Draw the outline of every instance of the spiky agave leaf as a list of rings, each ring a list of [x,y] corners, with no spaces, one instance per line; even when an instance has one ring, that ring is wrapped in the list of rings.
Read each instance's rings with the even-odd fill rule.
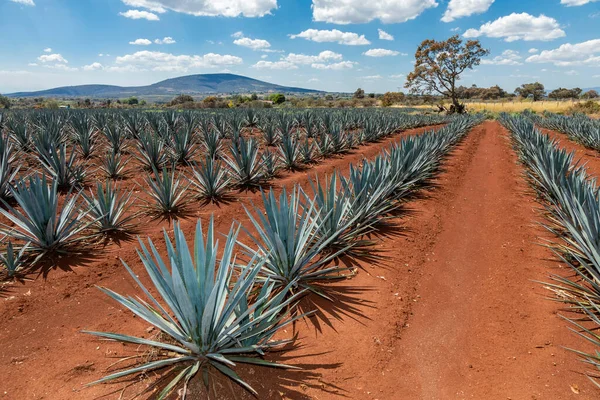
[[[289,197],[285,188],[277,199],[272,188],[267,195],[261,191],[265,212],[255,206],[253,213],[246,209],[247,213],[253,224],[256,234],[245,229],[249,236],[257,247],[257,249],[241,244],[251,256],[265,257],[265,263],[261,270],[261,278],[268,281],[273,281],[277,289],[281,290],[290,286],[295,292],[298,288],[305,289],[320,293],[313,283],[343,278],[342,273],[345,269],[335,265],[329,266],[330,262],[345,250],[324,254],[335,237],[319,237],[318,233],[324,223],[316,217],[316,207],[314,201],[310,200],[306,201],[306,197],[299,187],[295,187]]]
[[[133,191],[121,193],[115,184],[107,181],[104,186],[99,182],[97,182],[95,194],[91,189],[89,195],[83,193],[83,198],[87,202],[89,209],[88,216],[93,222],[93,226],[101,233],[105,234],[117,232],[126,232],[132,230],[135,225],[131,223],[137,215],[134,213],[127,215],[133,204],[132,197]]]
[[[278,172],[280,168],[280,159],[277,154],[267,149],[263,152],[261,156],[261,160],[263,165],[263,169],[265,177],[272,178],[276,177]]]
[[[45,175],[41,177],[37,175],[25,180],[21,180],[16,183],[15,187],[10,189],[12,195],[20,207],[20,211],[4,202],[4,208],[0,208],[0,213],[12,222],[15,226],[2,225],[1,232],[11,238],[24,242],[31,242],[31,249],[42,254],[54,251],[61,251],[78,241],[85,238],[78,235],[93,222],[84,223],[86,212],[81,212],[77,202],[79,195],[73,195],[69,192],[60,207],[59,202],[58,186],[55,180],[48,182]]]
[[[314,143],[307,138],[306,137],[300,146],[299,150],[300,154],[300,160],[305,164],[310,164],[316,162],[316,152]]]
[[[222,143],[222,139],[221,135],[218,131],[207,126],[203,128],[202,136],[203,140],[202,145],[208,157],[215,159],[219,158],[221,151]]]
[[[153,347],[158,355],[157,359],[107,376],[93,383],[101,383],[154,370],[167,374],[172,371],[176,371],[175,377],[161,391],[157,398],[163,399],[180,385],[186,384],[200,372],[204,373],[209,368],[213,368],[252,393],[257,392],[236,374],[235,369],[238,363],[256,364],[269,367],[294,368],[289,366],[266,361],[261,358],[266,352],[289,342],[285,340],[272,341],[274,334],[296,318],[290,318],[286,310],[298,297],[285,298],[283,293],[273,294],[273,283],[267,281],[259,291],[255,290],[255,280],[263,265],[259,258],[253,258],[234,274],[236,263],[235,249],[239,228],[233,226],[226,237],[224,249],[221,255],[215,235],[212,216],[205,236],[203,235],[201,221],[197,224],[193,251],[190,250],[179,224],[174,224],[174,244],[165,231],[164,236],[167,248],[167,256],[164,262],[153,242],[148,238],[148,247],[140,240],[139,256],[159,297],[154,297],[127,264],[123,263],[148,300],[118,294],[108,289],[100,289],[117,302],[167,335],[170,340],[156,341],[122,334],[85,331],[100,338]],[[165,267],[168,261],[170,268]]]
[[[165,142],[158,134],[148,133],[142,133],[136,143],[138,154],[134,155],[137,160],[148,170],[159,170],[167,163],[168,159],[165,147]]]
[[[174,215],[181,212],[185,206],[185,200],[189,185],[183,187],[181,176],[175,176],[176,171],[173,167],[170,174],[164,166],[160,174],[155,168],[153,171],[154,179],[151,175],[145,179],[150,190],[149,193],[153,201],[148,202],[148,208],[155,213],[162,215]]]
[[[114,153],[120,153],[124,151],[126,146],[126,133],[118,122],[111,119],[105,123],[102,128],[102,132],[108,142],[110,147]]]
[[[177,130],[171,136],[170,151],[171,149],[171,160],[176,163],[181,164],[186,164],[192,160],[197,150],[194,134],[194,127],[187,126]]]
[[[204,162],[199,165],[195,164],[191,164],[192,177],[190,181],[198,194],[199,198],[203,199],[207,201],[216,202],[225,197],[229,189],[231,179],[228,174],[226,169],[223,168],[220,161],[215,160],[207,155]]]
[[[297,139],[292,136],[294,135],[284,135],[281,142],[278,146],[283,166],[288,169],[291,170],[297,169],[299,166],[300,152],[300,147]]]
[[[68,190],[81,186],[85,180],[86,176],[86,170],[84,165],[76,164],[76,152],[72,151],[68,157],[67,152],[66,144],[62,143],[57,149],[52,148],[49,152],[41,154],[38,159],[47,173],[51,175],[57,184],[59,189],[64,190]]]

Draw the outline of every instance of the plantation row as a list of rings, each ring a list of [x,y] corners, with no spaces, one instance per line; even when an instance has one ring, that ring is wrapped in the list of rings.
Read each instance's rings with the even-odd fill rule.
[[[574,116],[564,116],[550,113],[546,113],[543,118],[537,117],[533,117],[534,122],[540,126],[549,129],[554,130],[567,135],[573,140],[589,148],[600,151],[600,121],[591,118],[582,114]]]
[[[293,170],[304,162],[316,160],[317,147],[320,156],[344,152],[363,143],[377,141],[399,130],[442,122],[440,118],[391,113],[366,113],[349,121],[344,113],[334,115],[321,113],[317,119],[311,114],[244,113],[247,122],[240,122],[240,113],[224,114],[184,113],[180,115],[149,113],[60,113],[10,114],[5,132],[0,137],[0,198],[3,205],[0,212],[8,221],[1,229],[7,251],[3,260],[10,276],[31,263],[25,255],[25,251],[37,254],[63,250],[81,239],[100,234],[128,233],[135,229],[134,220],[140,213],[130,211],[136,206],[133,191],[120,189],[116,182],[96,183],[89,193],[82,191],[86,178],[95,178],[94,170],[85,161],[90,159],[98,144],[103,140],[109,149],[101,167],[108,178],[120,178],[128,161],[123,157],[132,141],[137,151],[132,153],[150,173],[141,174],[148,187],[149,199],[142,199],[142,209],[150,214],[175,215],[182,210],[191,194],[205,201],[220,201],[232,189],[262,184],[269,178],[274,177],[281,165]],[[242,137],[242,130],[259,121],[273,122],[277,116],[277,129],[267,124],[261,132],[269,132],[271,144],[279,143],[278,153],[266,149],[259,151],[258,139]],[[186,162],[189,175],[175,169],[169,161]],[[33,157],[30,170],[23,168],[23,159]],[[197,164],[193,159],[197,152],[205,160]],[[338,124],[348,127],[343,129],[328,128]],[[136,129],[131,128],[130,120],[135,120]],[[229,151],[224,150],[226,139],[229,144]],[[63,200],[60,191],[68,192]],[[301,136],[307,144],[301,145]]]
[[[531,120],[521,117],[511,117],[505,114],[500,120],[512,133],[515,145],[521,160],[527,168],[530,181],[544,203],[546,209],[550,216],[546,227],[562,240],[562,244],[555,244],[554,250],[566,264],[572,268],[576,275],[571,279],[553,275],[554,284],[546,284],[555,294],[557,299],[569,305],[571,311],[576,312],[576,317],[567,320],[575,326],[575,331],[588,340],[600,349],[600,338],[597,332],[600,327],[600,246],[598,239],[600,235],[600,204],[599,189],[595,180],[588,175],[585,167],[579,166],[574,157],[575,153],[559,148],[558,143],[536,129]],[[600,369],[600,353],[590,354],[577,352],[586,363]],[[564,122],[565,127],[573,128],[574,121],[568,121],[562,117],[555,118]],[[590,378],[598,378],[598,371],[590,374]]]
[[[247,212],[253,226],[247,229],[234,222],[226,238],[222,253],[216,241],[212,217],[205,235],[199,220],[191,250],[179,225],[174,223],[173,240],[164,232],[168,259],[162,257],[150,238],[146,244],[140,240],[139,256],[154,286],[151,291],[145,287],[133,271],[125,264],[128,271],[147,297],[147,301],[120,295],[107,289],[102,291],[165,334],[161,341],[112,333],[86,332],[108,339],[152,347],[154,358],[132,365],[97,382],[104,382],[157,369],[166,380],[157,398],[163,398],[181,385],[185,386],[200,370],[205,384],[209,384],[208,369],[213,368],[251,392],[257,394],[234,370],[239,363],[285,368],[291,367],[266,361],[261,357],[267,352],[290,341],[271,339],[283,327],[304,316],[294,308],[299,297],[311,292],[327,298],[325,282],[346,277],[348,271],[332,262],[336,257],[358,250],[367,251],[365,236],[394,215],[394,211],[406,200],[407,195],[433,176],[443,158],[467,133],[472,127],[481,122],[481,117],[459,117],[442,129],[407,138],[385,150],[374,161],[366,161],[361,169],[351,166],[347,178],[336,172],[328,178],[313,181],[309,192],[296,185],[289,195],[285,190],[277,197],[272,190],[263,194],[263,208],[255,207]],[[241,228],[248,233],[251,243],[246,245],[237,240]],[[160,299],[155,297],[150,293],[159,293]]]

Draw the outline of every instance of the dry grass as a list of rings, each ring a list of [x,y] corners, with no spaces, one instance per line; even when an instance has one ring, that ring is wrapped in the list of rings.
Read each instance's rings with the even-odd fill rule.
[[[517,101],[491,102],[465,102],[468,112],[490,112],[494,113],[509,112],[522,112],[526,110],[530,110],[538,113],[542,113],[545,111],[556,113],[564,113],[570,110],[573,106],[579,102],[584,102],[587,100],[567,101],[541,101],[537,102],[527,101]],[[415,108],[437,109],[437,107],[433,107],[429,105],[421,105],[419,106],[415,106]]]

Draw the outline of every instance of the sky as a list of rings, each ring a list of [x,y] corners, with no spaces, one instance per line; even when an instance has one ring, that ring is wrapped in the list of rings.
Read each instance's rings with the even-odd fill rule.
[[[511,92],[522,83],[540,81],[549,89],[560,87],[600,87],[600,0],[198,0],[0,0],[0,93],[46,89],[54,87],[85,84],[146,85],[165,79],[189,74],[229,72],[284,85],[339,92],[352,92],[361,86],[365,91],[380,93],[402,89],[407,74],[412,70],[416,48],[425,39],[443,40],[453,35],[479,40],[491,53],[480,65],[464,74],[460,84],[484,86],[498,85]]]

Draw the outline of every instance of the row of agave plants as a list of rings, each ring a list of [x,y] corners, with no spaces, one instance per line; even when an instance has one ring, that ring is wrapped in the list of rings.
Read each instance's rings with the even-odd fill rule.
[[[500,120],[512,133],[515,145],[521,160],[526,165],[530,182],[542,200],[549,217],[546,227],[562,241],[551,246],[561,260],[575,271],[573,277],[552,276],[553,282],[546,286],[555,293],[557,299],[569,305],[571,311],[576,314],[566,319],[573,325],[573,330],[599,348],[594,355],[576,351],[583,361],[600,370],[600,336],[598,332],[600,325],[600,236],[600,190],[595,179],[588,174],[586,168],[574,159],[575,154],[559,147],[558,142],[536,129],[532,121],[526,118],[503,115]],[[596,371],[589,374],[593,382],[600,386],[595,379],[600,377]]]
[[[375,114],[360,127],[361,120],[355,119],[344,129],[329,131],[332,121],[343,121],[325,114],[309,123],[309,114],[266,114],[259,119],[256,115],[251,121],[273,120],[277,115],[280,122],[275,125],[289,124],[284,130],[275,129],[275,138],[281,137],[277,154],[267,149],[260,153],[257,139],[242,137],[241,130],[231,124],[237,114],[227,117],[222,114],[203,120],[194,114],[184,113],[179,116],[158,113],[110,114],[101,113],[56,113],[28,114],[27,119],[38,121],[12,125],[15,119],[24,117],[15,113],[8,119],[6,131],[0,137],[0,213],[11,222],[0,229],[5,235],[4,264],[11,276],[22,266],[30,265],[25,252],[33,252],[39,255],[59,250],[91,235],[132,232],[134,221],[140,214],[130,212],[135,205],[150,214],[177,215],[192,197],[206,201],[218,201],[234,188],[258,185],[275,176],[281,162],[291,169],[299,165],[300,152],[299,134],[308,136],[306,126],[310,126],[311,135],[331,138],[329,143],[338,144],[340,136],[344,138],[345,147],[332,146],[333,152],[342,152],[360,144],[379,140],[399,130],[442,122],[439,118],[386,113]],[[100,168],[113,180],[122,176],[127,161],[123,159],[128,139],[135,142],[137,151],[134,155],[150,173],[142,173],[150,199],[142,199],[143,204],[134,204],[133,190],[121,190],[115,181],[97,182],[87,194],[82,188],[87,175],[86,166],[76,161],[92,156],[83,149],[93,149],[102,134],[111,149]],[[168,154],[175,155],[189,167],[189,176],[167,165]],[[34,165],[41,165],[41,171],[35,167],[23,173],[22,154],[33,155]],[[33,134],[25,142],[20,139],[16,126],[23,126]],[[197,163],[193,160],[197,144],[205,160]],[[222,150],[224,137],[229,137],[229,153]],[[68,153],[66,144],[73,141],[76,150]],[[182,135],[187,138],[178,142],[177,135]],[[124,125],[117,129],[117,118]],[[21,243],[21,247],[13,246],[13,241]],[[116,132],[130,132],[125,137]],[[86,131],[89,139],[81,140]],[[67,192],[63,199],[61,191]]]
[[[153,286],[146,288],[131,267],[124,265],[147,298],[124,296],[107,289],[101,289],[121,305],[160,330],[161,334],[157,340],[114,333],[88,332],[101,338],[153,348],[151,359],[137,362],[94,383],[106,382],[151,371],[158,371],[164,379],[157,397],[164,398],[175,389],[183,386],[181,393],[188,394],[187,385],[198,373],[208,386],[211,369],[218,372],[255,394],[255,390],[236,373],[238,364],[254,364],[267,367],[294,368],[263,359],[266,352],[291,342],[287,340],[273,340],[275,335],[285,326],[307,315],[295,307],[301,296],[312,293],[328,298],[324,283],[349,276],[349,271],[335,263],[337,257],[365,246],[365,237],[388,219],[394,216],[394,212],[420,184],[433,177],[444,156],[482,119],[478,116],[458,118],[442,129],[403,139],[399,144],[391,146],[372,161],[365,161],[360,168],[351,166],[346,176],[337,172],[323,179],[313,179],[308,190],[297,186],[289,193],[284,190],[278,195],[272,190],[262,194],[262,207],[255,206],[246,210],[251,225],[244,227],[235,221],[225,238],[222,250],[218,244],[212,217],[205,232],[199,220],[193,242],[189,244],[180,226],[175,222],[172,238],[164,231],[167,257],[161,257],[160,252],[150,239],[146,242],[140,241],[139,255]],[[247,233],[249,243],[242,243],[237,237],[242,230]]]
[[[531,116],[535,123],[544,128],[554,130],[567,135],[573,140],[589,148],[600,151],[600,121],[589,117],[583,114],[579,114],[572,116],[567,116],[550,113],[545,113],[543,117],[532,115]]]

